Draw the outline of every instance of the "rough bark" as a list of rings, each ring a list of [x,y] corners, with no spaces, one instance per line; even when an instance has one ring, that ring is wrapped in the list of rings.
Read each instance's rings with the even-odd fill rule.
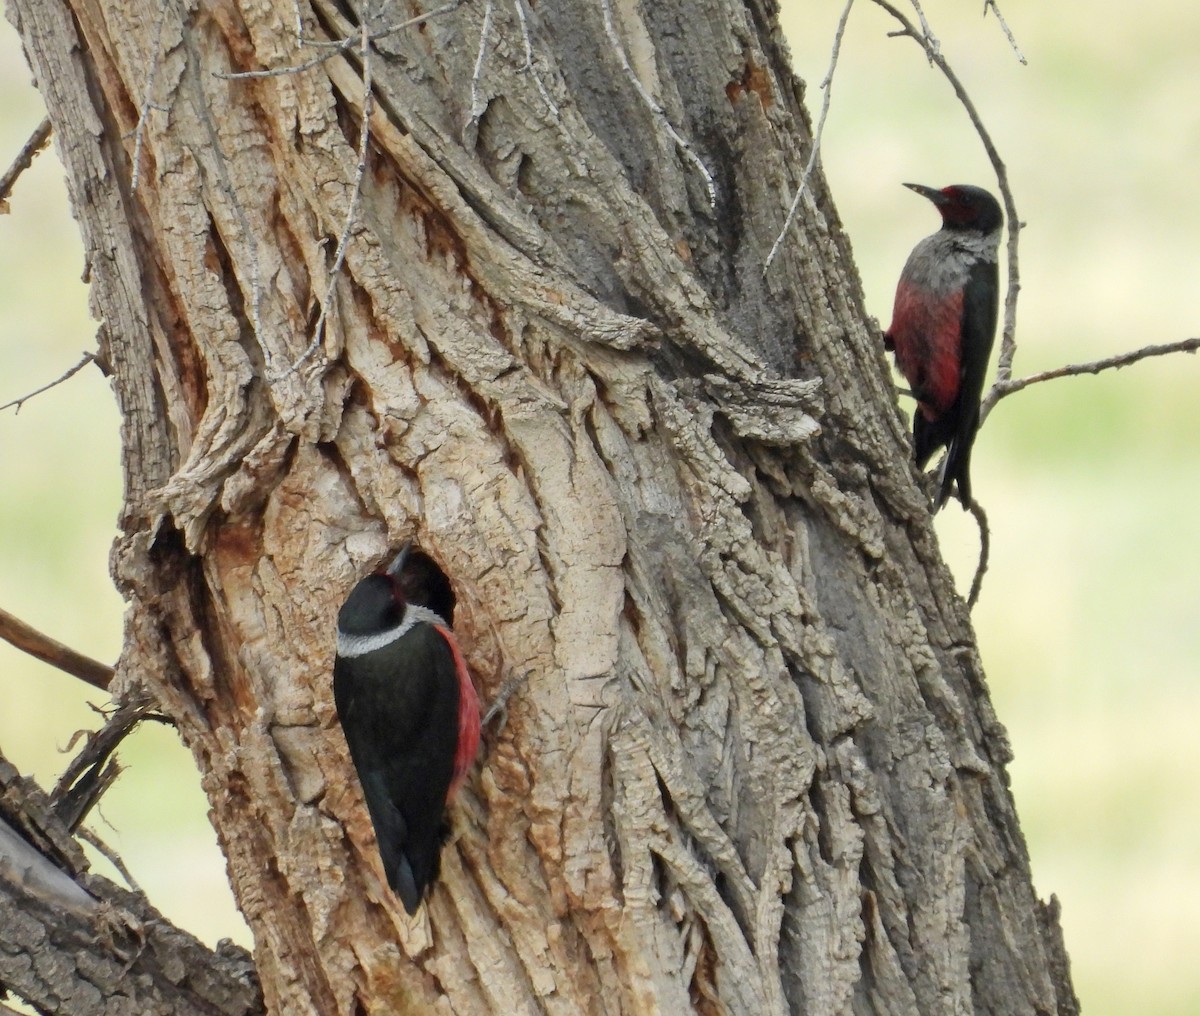
[[[238,901],[252,928],[267,1004],[274,1013],[1054,1013],[1074,1005],[1052,911],[1039,909],[1005,774],[1008,742],[992,711],[966,611],[940,558],[875,330],[864,314],[849,247],[820,178],[772,272],[761,271],[804,161],[809,126],[769,2],[718,0],[465,2],[453,11],[296,73],[232,81],[219,74],[298,65],[292,3],[11,2],[69,177],[123,425],[126,498],[113,572],[130,605],[118,684],[147,686],[195,755]],[[335,610],[354,581],[410,535],[446,568],[460,600],[456,625],[486,702],[508,678],[525,676],[457,804],[440,887],[412,922],[382,884],[369,823],[333,715],[329,680]],[[299,8],[310,38],[354,37],[357,9],[323,0]],[[319,352],[301,362],[331,286],[335,293]],[[368,161],[355,191],[364,107],[370,107]],[[355,216],[341,271],[331,269],[349,211]],[[364,12],[373,29],[419,8]]]
[[[0,760],[0,989],[13,992],[40,1011],[79,1016],[145,1016],[150,1013],[177,1016],[255,1016],[264,1010],[250,955],[226,942],[214,952],[164,919],[139,893],[129,892],[103,878],[88,874],[84,853],[45,795],[30,781],[22,779],[5,759]]]

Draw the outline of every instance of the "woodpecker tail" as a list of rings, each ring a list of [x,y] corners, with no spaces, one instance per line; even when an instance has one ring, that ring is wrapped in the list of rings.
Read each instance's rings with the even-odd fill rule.
[[[944,447],[948,450],[938,473],[937,490],[932,507],[935,513],[942,508],[956,487],[959,499],[966,510],[971,500],[971,489],[969,473],[970,457],[974,434],[970,429],[966,433],[956,426],[952,414],[948,414],[937,421],[929,422],[919,408],[914,415],[913,428],[914,459],[918,469],[923,470],[931,457],[940,448]]]
[[[442,822],[426,842],[410,841],[404,844],[380,844],[389,886],[400,899],[409,916],[415,915],[430,886],[437,880],[440,872],[440,856],[443,845],[449,834],[450,828],[448,823]]]
[[[964,510],[968,510],[972,499],[969,471],[971,444],[955,437],[947,447],[947,452],[938,474],[937,489],[933,505],[933,513],[940,511],[956,487],[958,498]]]
[[[393,868],[387,872],[389,884],[392,889],[401,900],[406,911],[410,916],[414,916],[423,898],[423,886],[418,886],[410,861],[404,854],[400,853]]]

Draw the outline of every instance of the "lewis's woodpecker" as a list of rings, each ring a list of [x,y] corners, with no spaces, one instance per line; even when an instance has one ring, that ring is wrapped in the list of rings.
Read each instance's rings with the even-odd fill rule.
[[[448,829],[443,810],[472,765],[481,735],[477,694],[451,628],[455,600],[449,581],[429,556],[406,544],[389,567],[358,582],[339,612],[333,685],[336,708],[376,834],[386,878],[410,915],[414,914],[439,871],[440,851]]]
[[[940,510],[954,487],[964,508],[971,502],[969,467],[971,449],[979,423],[980,402],[996,326],[998,306],[998,250],[1002,220],[1001,206],[988,191],[969,185],[951,185],[940,190],[916,184],[904,185],[932,201],[942,215],[942,228],[917,244],[906,262],[897,287],[892,324],[884,334],[885,348],[894,350],[897,366],[908,382],[917,401],[913,424],[914,458],[922,470],[932,454],[944,445],[947,449],[932,510]]]

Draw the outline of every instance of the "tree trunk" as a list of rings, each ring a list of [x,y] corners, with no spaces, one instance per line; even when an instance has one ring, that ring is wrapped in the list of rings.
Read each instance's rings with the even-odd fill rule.
[[[989,702],[968,616],[940,557],[876,331],[865,315],[848,243],[818,172],[774,267],[762,271],[808,154],[809,126],[769,0],[474,0],[385,35],[419,5],[299,4],[305,39],[349,39],[342,49],[298,47],[294,3],[9,0],[51,118],[83,233],[101,344],[122,413],[126,499],[112,567],[130,606],[118,684],[147,687],[195,754],[238,902],[251,926],[265,999],[272,1013],[1050,1013],[1075,1011],[1055,915],[1036,900],[1004,769],[1010,749]],[[415,920],[389,895],[330,695],[334,616],[350,586],[409,536],[441,563],[458,594],[457,629],[485,703],[520,680],[456,803],[439,885]]]

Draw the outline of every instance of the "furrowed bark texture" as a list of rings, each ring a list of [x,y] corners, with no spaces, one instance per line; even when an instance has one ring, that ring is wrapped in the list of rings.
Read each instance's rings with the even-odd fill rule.
[[[141,1016],[152,1013],[179,1016],[260,1016],[264,1009],[248,953],[225,942],[214,952],[164,919],[139,893],[129,892],[100,877],[88,874],[83,850],[41,790],[0,757],[0,987],[19,996],[40,1011],[82,1016]]]
[[[238,900],[253,930],[265,997],[273,1013],[1056,1013],[1073,1005],[1053,912],[1039,910],[1004,771],[1009,747],[989,703],[967,615],[938,553],[877,337],[864,315],[849,248],[820,178],[772,272],[761,272],[805,158],[809,127],[769,3],[726,0],[478,0],[293,73],[234,81],[219,74],[299,66],[329,50],[297,47],[292,2],[11,1],[7,11],[21,32],[68,171],[124,427],[127,497],[113,570],[131,605],[119,680],[147,683],[196,756]],[[330,677],[335,611],[353,583],[410,535],[443,565],[459,596],[457,626],[486,704],[507,680],[525,676],[456,805],[440,883],[417,920],[408,920],[383,885],[368,820],[332,710]],[[421,11],[414,3],[376,9],[322,1],[298,5],[307,39],[354,39]],[[332,289],[321,349],[302,359]],[[137,192],[131,187],[139,114],[144,116]],[[367,160],[355,193],[366,109]],[[349,213],[344,266],[332,272]]]

